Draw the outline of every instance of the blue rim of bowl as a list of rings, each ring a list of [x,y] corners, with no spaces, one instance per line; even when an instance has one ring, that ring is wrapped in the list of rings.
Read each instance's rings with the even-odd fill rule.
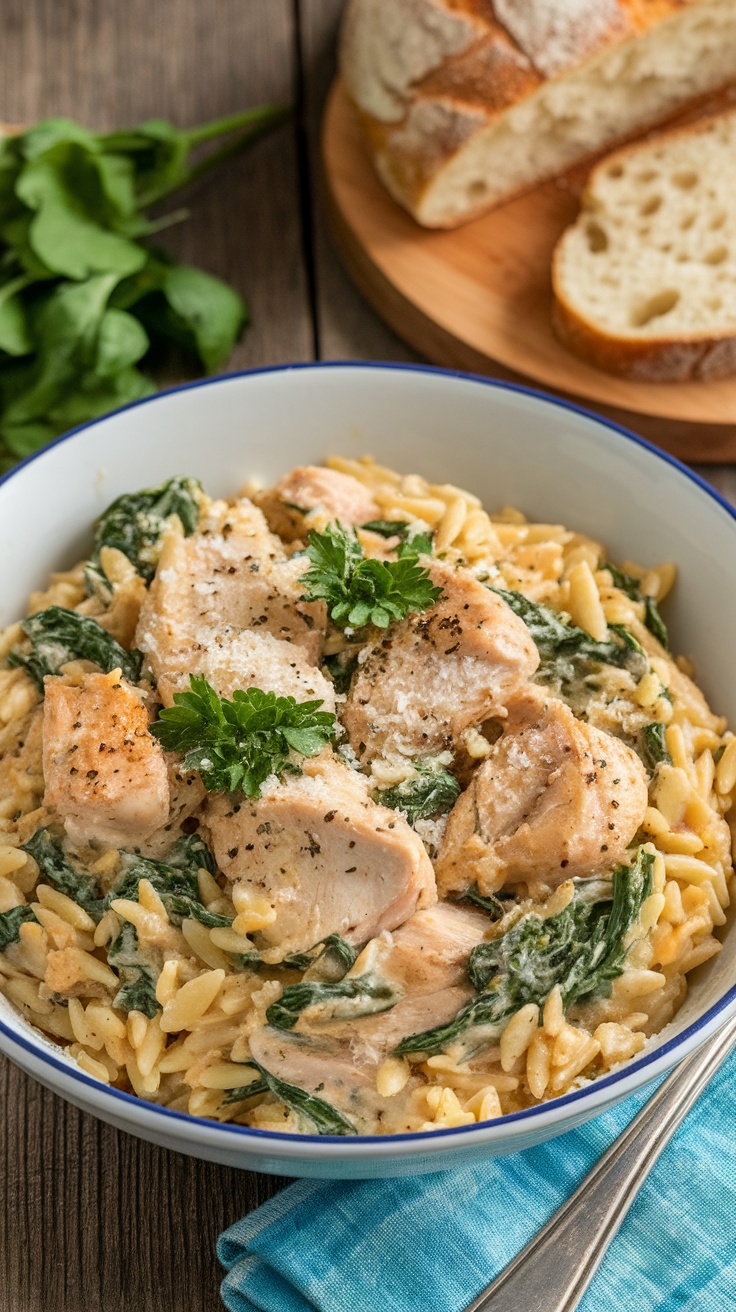
[[[525,1109],[488,1121],[469,1125],[393,1135],[324,1136],[258,1129],[175,1111],[104,1084],[25,1038],[0,1020],[0,1034],[67,1077],[138,1112],[147,1110],[172,1121],[259,1142],[344,1146],[412,1144],[474,1138],[484,1129],[538,1119],[541,1115],[577,1104],[602,1090],[612,1087],[668,1057],[736,1001],[736,984],[689,1027],[643,1057],[625,1064],[619,1071],[597,1078],[585,1087]],[[448,377],[526,396],[587,418],[631,442],[678,470],[736,520],[736,509],[708,483],[679,460],[623,426],[577,404],[527,386],[475,374],[428,365],[391,362],[348,360],[286,364],[231,372],[164,389],[69,430],[0,477],[0,487],[53,448],[112,417],[178,393],[224,383],[235,379],[301,371],[323,372],[335,369],[380,370]]]

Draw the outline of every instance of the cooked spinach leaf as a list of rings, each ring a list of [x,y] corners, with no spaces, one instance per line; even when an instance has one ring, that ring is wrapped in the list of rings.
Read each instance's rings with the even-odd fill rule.
[[[552,609],[540,603],[533,603],[519,592],[493,589],[525,623],[539,651],[540,665],[535,677],[540,682],[553,688],[557,694],[568,700],[579,701],[586,688],[595,686],[595,677],[602,666],[607,664],[626,669],[638,680],[647,672],[649,665],[640,644],[622,625],[609,625],[612,636],[608,641],[598,642],[577,626],[567,623]]]
[[[30,906],[26,905],[21,905],[12,908],[6,912],[0,914],[0,952],[4,952],[9,945],[19,940],[20,936],[20,926],[29,921],[36,921],[36,918]]]
[[[557,984],[566,1010],[572,1003],[609,995],[612,981],[623,972],[627,953],[626,938],[652,888],[653,856],[640,848],[632,866],[618,866],[611,880],[576,880],[574,898],[563,911],[546,919],[535,912],[526,913],[500,938],[477,945],[469,957],[469,976],[477,993],[448,1024],[405,1038],[396,1049],[397,1055],[439,1053],[457,1038],[476,1032],[480,1044],[497,1038],[507,1020],[523,1005],[534,1002],[541,1007]]]
[[[161,1008],[156,996],[157,973],[140,948],[135,927],[130,922],[123,922],[119,934],[108,946],[108,962],[116,971],[121,981],[121,986],[113,1001],[113,1006],[127,1012],[137,1010],[151,1020]]]
[[[462,901],[468,901],[491,914],[493,920],[498,920],[502,919],[508,909],[500,898],[492,894],[484,895],[480,894],[475,884],[463,894]]]
[[[632,601],[644,601],[645,609],[645,625],[665,649],[669,652],[669,639],[667,629],[661,617],[655,600],[649,596],[643,596],[639,579],[620,570],[607,561],[605,568],[611,573],[614,585],[626,593]]]
[[[172,924],[179,928],[184,919],[192,918],[209,928],[229,927],[234,917],[212,912],[202,903],[199,892],[197,873],[201,867],[213,872],[216,868],[213,857],[203,840],[194,835],[180,839],[164,861],[156,861],[131,852],[122,852],[120,856],[121,873],[106,896],[105,905],[109,906],[117,898],[138,901],[140,880],[147,879],[161,898]]]
[[[291,1030],[304,1010],[314,1005],[324,1005],[327,1011],[326,1019],[344,1019],[375,1014],[393,1007],[401,996],[396,987],[370,970],[363,975],[343,979],[337,982],[304,981],[286,986],[280,999],[268,1007],[266,1017],[269,1024],[275,1028],[283,1030]]]
[[[120,496],[105,510],[96,525],[93,552],[85,570],[85,579],[89,592],[97,591],[108,597],[111,589],[100,563],[100,553],[103,547],[115,548],[124,554],[148,584],[153,579],[160,551],[163,534],[173,515],[178,515],[186,536],[194,532],[198,524],[200,484],[196,479],[177,476],[156,487]]]
[[[268,1092],[270,1088],[264,1079],[255,1078],[251,1083],[228,1090],[222,1100],[222,1106],[231,1105]]]
[[[276,1077],[253,1059],[247,1063],[255,1069],[269,1090],[320,1135],[346,1136],[358,1133],[356,1128],[326,1101]]]
[[[666,728],[664,724],[654,722],[643,727],[639,737],[641,752],[650,770],[654,771],[661,761],[671,765],[671,756],[666,744]]]
[[[372,793],[374,800],[385,806],[405,813],[409,825],[414,825],[417,820],[435,817],[450,810],[461,792],[458,780],[436,761],[429,759],[413,761],[416,775],[384,790]]]
[[[98,923],[107,906],[95,876],[74,869],[66,859],[61,839],[53,835],[48,828],[40,828],[22,848],[36,861],[43,880],[78,904]]]
[[[125,677],[135,684],[141,676],[142,652],[135,650],[127,651],[94,619],[60,606],[52,606],[22,621],[22,627],[32,645],[28,654],[15,647],[7,657],[9,666],[24,666],[43,693],[44,676],[57,674],[63,665],[75,659],[89,660],[107,674],[119,667]]]
[[[364,530],[374,532],[387,539],[394,536],[404,537],[409,527],[408,521],[396,520],[380,520],[370,521],[360,526]]]
[[[264,962],[259,952],[245,954],[240,958],[243,968],[255,970],[264,967],[270,970],[284,969],[288,970],[309,971],[312,978],[319,977],[322,981],[333,982],[342,978],[353,965],[358,955],[358,950],[337,934],[332,934],[305,952],[290,954],[277,963]]]

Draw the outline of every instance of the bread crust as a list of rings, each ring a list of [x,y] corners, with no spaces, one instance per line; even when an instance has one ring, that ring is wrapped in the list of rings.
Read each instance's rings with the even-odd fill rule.
[[[700,134],[707,125],[723,119],[725,115],[721,113],[707,116],[687,125],[613,152],[600,161],[591,172],[583,194],[580,215],[557,242],[552,259],[552,285],[553,291],[552,324],[558,339],[573,353],[600,370],[634,381],[657,383],[718,380],[736,375],[736,331],[718,334],[670,333],[644,339],[604,332],[577,312],[565,294],[561,272],[564,245],[567,237],[586,215],[593,214],[597,175],[610,171],[620,157],[629,161],[638,155],[645,157],[651,150],[653,140],[671,141]]]
[[[555,298],[552,311],[553,328],[561,343],[583,360],[604,372],[631,380],[652,383],[665,383],[693,381],[712,381],[736,375],[736,335],[710,336],[691,338],[672,336],[636,341],[602,333],[584,320],[563,299]]]
[[[498,197],[469,197],[460,214],[430,220],[424,202],[439,177],[477,133],[501,121],[504,114],[609,49],[637,39],[671,17],[705,2],[701,0],[349,0],[341,40],[341,68],[349,95],[355,105],[374,166],[393,197],[426,226],[454,227],[559,171],[540,168],[536,177]],[[639,130],[657,125],[686,107],[693,97],[684,96],[676,105],[644,119]],[[581,152],[564,166],[585,161],[600,153],[600,148]],[[622,142],[633,134],[627,130],[607,139],[602,148]]]

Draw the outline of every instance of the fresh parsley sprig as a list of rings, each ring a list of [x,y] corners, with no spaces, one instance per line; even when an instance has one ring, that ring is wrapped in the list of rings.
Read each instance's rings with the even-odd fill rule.
[[[299,703],[292,697],[284,697],[255,688],[234,691],[232,700],[221,698],[203,676],[190,675],[190,691],[174,694],[174,707],[163,710],[151,729],[166,750],[184,753],[184,769],[197,769],[208,792],[235,791],[240,788],[247,797],[258,797],[263,783],[272,775],[297,774],[301,771],[291,758],[292,751],[306,757],[316,756],[331,738],[335,727],[335,715],[319,709],[323,704],[320,699]]]
[[[397,561],[382,561],[365,557],[355,530],[347,530],[337,520],[322,533],[310,532],[306,552],[312,566],[301,578],[305,588],[303,599],[309,601],[325,599],[331,620],[339,628],[357,630],[371,624],[384,630],[391,622],[401,620],[410,612],[423,611],[436,602],[442,590],[434,586],[427,570],[419,564],[419,554],[430,550],[431,543],[426,535],[401,541]]]

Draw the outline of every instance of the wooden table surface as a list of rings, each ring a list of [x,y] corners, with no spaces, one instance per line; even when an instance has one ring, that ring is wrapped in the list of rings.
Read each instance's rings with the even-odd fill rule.
[[[253,321],[229,363],[231,368],[326,358],[417,359],[383,325],[352,289],[329,247],[322,220],[317,139],[321,107],[334,70],[335,32],[343,0],[161,0],[4,0],[0,49],[0,121],[26,123],[46,115],[68,115],[100,129],[121,126],[149,117],[167,117],[184,126],[268,100],[295,104],[294,120],[244,158],[231,163],[199,189],[189,222],[167,234],[167,242],[183,257],[228,279],[247,296]],[[67,1105],[0,1059],[0,1312],[213,1312],[220,1307],[215,1242],[219,1230],[275,1194],[283,1180],[217,1167],[158,1149],[114,1130]],[[736,502],[736,469],[712,466],[701,471]]]

